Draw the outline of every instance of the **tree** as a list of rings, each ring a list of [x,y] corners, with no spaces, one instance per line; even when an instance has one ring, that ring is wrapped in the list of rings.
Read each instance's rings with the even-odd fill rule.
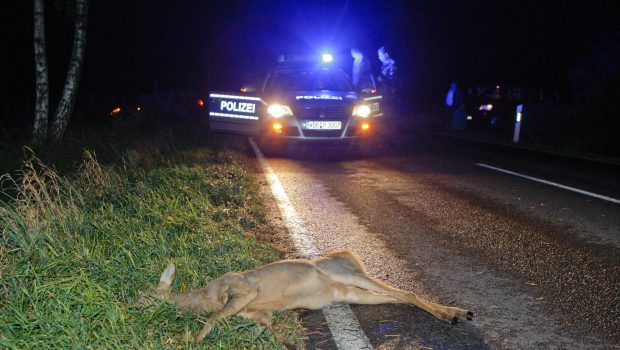
[[[34,0],[34,47],[35,69],[35,93],[36,97],[35,108],[35,114],[33,132],[33,141],[39,145],[46,137],[48,124],[49,98],[49,92],[48,71],[45,44],[44,7],[44,0]]]
[[[51,140],[56,141],[61,140],[68,124],[75,104],[84,58],[86,43],[86,37],[88,10],[88,0],[75,0],[75,26],[72,53],[62,96],[51,123],[49,130]],[[36,97],[35,120],[33,131],[33,141],[37,144],[43,143],[48,136],[48,107],[49,93],[45,47],[44,8],[44,0],[34,0],[34,16],[35,20],[34,29],[35,62],[36,76]]]

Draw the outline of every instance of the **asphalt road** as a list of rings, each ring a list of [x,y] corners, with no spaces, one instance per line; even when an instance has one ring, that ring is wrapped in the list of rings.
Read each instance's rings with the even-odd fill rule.
[[[351,307],[374,349],[599,348],[620,348],[620,204],[570,190],[574,188],[614,199],[620,199],[620,170],[613,166],[400,131],[376,148],[361,153],[331,146],[294,146],[266,157],[313,243],[321,253],[349,247],[360,256],[372,276],[433,301],[469,309],[475,313],[474,321],[454,326],[442,323],[419,309],[402,305],[356,306]],[[302,313],[309,337],[307,345],[310,349],[336,349],[321,312]],[[569,187],[563,188],[494,170],[490,166]],[[272,201],[272,220],[284,230],[283,217]]]

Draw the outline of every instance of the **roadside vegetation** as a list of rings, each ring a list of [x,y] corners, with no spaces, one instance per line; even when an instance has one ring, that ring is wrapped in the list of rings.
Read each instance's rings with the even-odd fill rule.
[[[210,146],[205,134],[192,125],[170,127],[159,125],[139,130],[127,130],[77,135],[53,151],[42,152],[44,161],[32,150],[25,148],[19,169],[3,176],[0,206],[0,349],[131,348],[202,348],[206,349],[281,348],[271,333],[259,330],[251,321],[237,317],[220,322],[202,343],[193,345],[192,340],[207,316],[183,312],[164,302],[152,307],[141,308],[134,305],[139,293],[153,286],[168,263],[173,262],[178,267],[174,288],[181,291],[203,287],[209,281],[229,271],[245,270],[280,258],[260,203],[258,190],[243,164],[244,158],[231,143],[225,148]],[[276,315],[275,331],[296,342],[303,337],[293,312]]]

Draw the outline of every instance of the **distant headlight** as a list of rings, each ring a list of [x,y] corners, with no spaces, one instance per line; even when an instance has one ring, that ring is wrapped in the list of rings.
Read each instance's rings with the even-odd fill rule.
[[[479,110],[484,111],[491,111],[493,109],[493,105],[491,104],[484,104],[486,105],[481,105],[479,108]]]
[[[353,116],[357,116],[359,117],[366,118],[370,115],[371,111],[370,107],[366,105],[357,105],[359,106],[355,106],[353,110]]]
[[[291,115],[292,115],[292,112],[289,106],[277,104],[273,104],[268,107],[268,113],[275,118],[280,118],[284,116]]]

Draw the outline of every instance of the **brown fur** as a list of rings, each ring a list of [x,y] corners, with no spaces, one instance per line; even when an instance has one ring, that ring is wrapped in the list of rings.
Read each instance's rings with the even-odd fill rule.
[[[378,304],[389,303],[407,303],[423,309],[442,321],[455,324],[459,319],[470,319],[474,316],[470,311],[454,307],[450,307],[426,301],[411,293],[387,285],[368,276],[362,263],[354,253],[348,250],[343,250],[315,259],[292,259],[279,261],[240,273],[230,272],[212,281],[203,289],[181,293],[171,292],[170,287],[175,277],[175,266],[171,263],[163,273],[157,286],[153,289],[140,295],[138,303],[149,304],[154,299],[166,299],[183,310],[199,313],[204,312],[214,312],[194,340],[199,341],[204,339],[218,320],[235,315],[243,316],[254,321],[260,326],[271,327],[273,310],[310,309],[320,309],[333,303]]]

